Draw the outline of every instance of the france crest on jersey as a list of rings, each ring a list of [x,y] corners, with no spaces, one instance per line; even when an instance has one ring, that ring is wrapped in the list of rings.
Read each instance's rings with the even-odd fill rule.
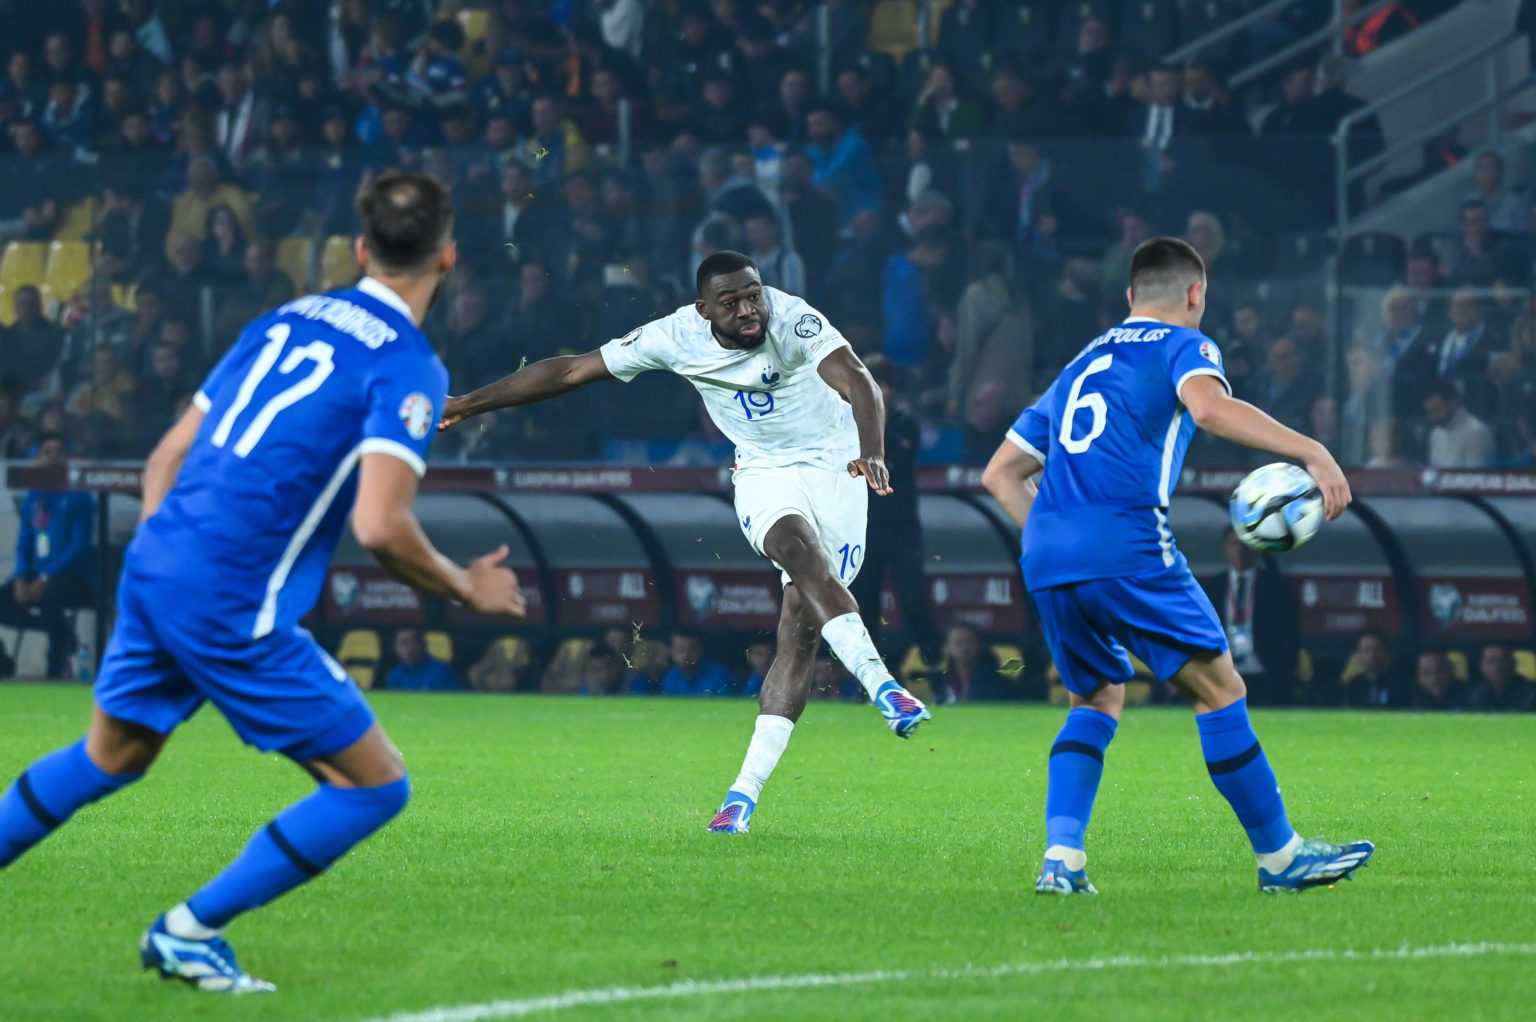
[[[1040,488],[1023,535],[1025,585],[1029,590],[1087,580],[1134,575],[1187,564],[1174,542],[1167,520],[1168,504],[1195,428],[1180,399],[1180,389],[1192,376],[1210,375],[1226,383],[1219,348],[1199,331],[1138,317],[1129,319],[1092,341],[1069,365],[1038,401],[1021,415],[1008,434],[1009,439],[1044,465]]]
[[[357,465],[362,455],[376,450],[402,459],[420,475],[446,394],[446,371],[400,298],[388,288],[367,277],[354,289],[296,299],[251,322],[194,398],[206,417],[172,490],[129,547],[128,567],[136,574],[197,580],[199,590],[208,594],[205,609],[230,629],[254,639],[297,622],[314,604],[355,494]]]

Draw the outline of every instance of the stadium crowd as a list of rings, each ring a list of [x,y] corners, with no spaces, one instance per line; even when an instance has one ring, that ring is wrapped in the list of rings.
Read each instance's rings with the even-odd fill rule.
[[[0,455],[24,456],[44,433],[65,433],[75,454],[142,456],[248,318],[304,289],[350,283],[351,199],[362,177],[390,167],[428,168],[453,185],[463,265],[429,324],[459,390],[555,352],[587,349],[689,299],[692,267],[711,249],[734,246],[755,256],[768,283],[806,294],[864,354],[883,353],[902,376],[896,391],[920,421],[924,460],[981,461],[1018,410],[1087,339],[1121,317],[1128,253],[1151,232],[1182,233],[1208,259],[1212,289],[1206,330],[1222,342],[1236,392],[1336,446],[1347,464],[1523,465],[1535,462],[1536,330],[1530,307],[1536,216],[1494,152],[1472,156],[1447,139],[1426,151],[1423,174],[1474,157],[1478,179],[1453,236],[1354,238],[1339,256],[1352,303],[1336,321],[1325,304],[1321,268],[1335,211],[1329,134],[1361,103],[1347,92],[1347,61],[1303,59],[1238,94],[1223,86],[1222,72],[1316,28],[1333,5],[1308,0],[1177,67],[1160,58],[1205,29],[1194,5],[958,1],[943,7],[930,49],[884,45],[890,4],[676,0],[575,2],[71,0],[47,7],[0,0],[6,28],[0,94],[0,241],[77,243],[28,264],[24,245],[0,265]],[[610,459],[719,464],[730,452],[672,379],[483,423],[439,445],[438,458]],[[1360,55],[1438,14],[1450,3],[1418,0],[1349,30],[1344,52]],[[1349,144],[1365,154],[1382,145],[1373,119],[1360,120]],[[1193,463],[1232,464],[1237,452],[1202,443]],[[1373,182],[1384,193],[1412,181]]]

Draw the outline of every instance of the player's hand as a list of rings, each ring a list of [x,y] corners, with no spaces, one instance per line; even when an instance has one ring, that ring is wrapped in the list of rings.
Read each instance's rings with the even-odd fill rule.
[[[450,396],[446,402],[443,415],[438,425],[438,431],[446,431],[469,416],[465,413],[463,398]]]
[[[1336,520],[1352,501],[1352,494],[1347,479],[1334,457],[1324,449],[1320,449],[1320,454],[1309,460],[1305,466],[1307,470],[1318,484],[1325,502],[1326,516],[1329,521]]]
[[[865,457],[848,463],[848,472],[852,477],[864,476],[868,481],[868,485],[879,495],[890,495],[893,491],[889,483],[889,472],[882,457]]]
[[[520,585],[514,572],[503,564],[509,553],[509,548],[504,544],[495,550],[471,562],[467,569],[470,582],[470,592],[466,602],[478,613],[522,617],[526,615],[526,606]]]

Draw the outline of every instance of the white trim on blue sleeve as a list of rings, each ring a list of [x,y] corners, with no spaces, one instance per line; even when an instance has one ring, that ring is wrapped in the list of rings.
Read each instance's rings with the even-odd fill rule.
[[[1199,367],[1186,372],[1176,383],[1176,393],[1181,403],[1183,402],[1182,393],[1182,388],[1189,379],[1196,376],[1210,376],[1218,379],[1222,384],[1228,395],[1232,394],[1231,385],[1221,370],[1213,367]]]
[[[392,456],[404,462],[413,469],[418,478],[424,476],[426,469],[426,462],[417,452],[401,442],[386,437],[373,437],[364,440],[360,445],[359,454],[380,453]]]
[[[207,394],[200,390],[193,395],[192,404],[205,414],[211,409],[211,399]]]
[[[1043,466],[1046,461],[1046,455],[1027,441],[1017,431],[1010,429],[1006,435],[1007,439],[1018,447],[1025,453],[1034,458]]]

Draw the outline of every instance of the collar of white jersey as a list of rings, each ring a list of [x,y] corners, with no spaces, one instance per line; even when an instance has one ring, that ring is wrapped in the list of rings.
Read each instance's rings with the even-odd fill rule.
[[[1139,316],[1129,317],[1122,321],[1122,325],[1138,323],[1157,323],[1162,324],[1162,322],[1151,317]]]
[[[414,325],[418,325],[410,307],[399,294],[375,278],[364,276],[355,287],[360,291],[380,301],[394,309],[406,317]]]

